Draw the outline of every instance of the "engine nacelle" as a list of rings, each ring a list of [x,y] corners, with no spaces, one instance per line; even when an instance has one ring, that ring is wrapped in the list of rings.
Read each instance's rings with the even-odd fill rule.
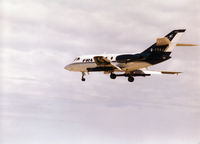
[[[169,39],[166,37],[162,38],[157,38],[156,45],[156,46],[160,46],[169,45],[170,43]]]

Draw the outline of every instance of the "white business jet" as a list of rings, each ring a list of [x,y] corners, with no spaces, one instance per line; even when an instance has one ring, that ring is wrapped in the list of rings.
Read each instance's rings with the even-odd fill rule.
[[[134,77],[139,76],[149,76],[152,74],[178,74],[181,72],[163,71],[154,71],[144,70],[144,68],[160,63],[167,60],[171,58],[170,55],[175,46],[195,46],[191,44],[178,44],[178,42],[184,33],[186,29],[176,29],[178,30],[174,30],[162,38],[158,38],[156,42],[151,46],[147,49],[140,53],[134,54],[114,54],[92,55],[87,55],[78,57],[70,64],[63,67],[67,70],[72,71],[82,72],[82,76],[81,81],[85,81],[84,77],[86,72],[89,74],[89,72],[103,72],[106,74],[110,74],[110,79],[115,79],[116,77],[123,76],[128,77],[128,78],[129,83],[134,81]]]

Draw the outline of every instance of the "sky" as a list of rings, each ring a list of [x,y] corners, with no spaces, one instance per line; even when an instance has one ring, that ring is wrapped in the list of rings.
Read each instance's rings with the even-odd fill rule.
[[[64,66],[72,62],[76,56],[90,54],[115,53],[133,53],[143,51],[155,42],[157,37],[162,37],[174,29],[186,28],[186,32],[181,40],[182,43],[189,43],[200,44],[200,0],[170,0],[166,1],[152,0],[58,0],[0,0],[0,7],[0,82],[0,144],[56,144],[119,144],[123,143],[130,144],[200,144],[200,66],[199,47],[176,47],[172,54],[172,59],[160,64],[148,68],[152,70],[180,71],[184,73],[177,76],[156,76],[136,78],[134,83],[129,83],[126,78],[121,77],[111,81],[108,75],[101,73],[91,73],[86,76],[86,82],[81,82],[81,73],[65,71]]]

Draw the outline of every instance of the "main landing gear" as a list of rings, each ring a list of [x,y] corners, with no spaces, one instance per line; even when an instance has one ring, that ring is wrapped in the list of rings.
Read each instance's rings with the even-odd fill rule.
[[[130,76],[129,75],[128,80],[129,82],[133,82],[134,81],[134,77]]]
[[[134,77],[130,74],[125,74],[127,73],[123,74],[117,74],[111,73],[110,76],[111,79],[116,79],[116,77],[121,76],[123,76],[128,77],[128,81],[131,82],[135,81],[134,80]],[[87,79],[84,78],[85,74],[85,72],[82,72],[82,77],[81,79],[83,82]]]
[[[134,80],[134,77],[129,74],[117,74],[119,75],[112,73],[110,75],[111,80],[112,79],[116,79],[117,76],[123,76],[128,77],[128,81],[131,82],[135,81]]]
[[[117,74],[111,73],[110,76],[111,79],[116,79],[117,76],[115,75]]]
[[[81,80],[83,81],[87,80],[83,77],[85,76],[85,72],[82,72],[82,76]]]

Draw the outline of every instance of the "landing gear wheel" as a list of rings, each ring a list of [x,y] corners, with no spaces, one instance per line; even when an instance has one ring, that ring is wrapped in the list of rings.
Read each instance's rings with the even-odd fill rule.
[[[134,81],[134,77],[129,76],[128,79],[129,82],[133,82]]]
[[[111,73],[110,76],[111,79],[116,79],[116,74]]]
[[[83,81],[87,80],[84,78],[85,74],[86,73],[82,72],[82,76],[81,80]]]

